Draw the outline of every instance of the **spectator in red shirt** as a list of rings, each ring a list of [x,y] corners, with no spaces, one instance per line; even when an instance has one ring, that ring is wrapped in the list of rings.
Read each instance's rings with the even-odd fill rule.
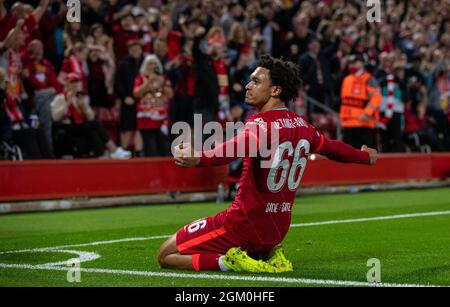
[[[421,145],[427,145],[428,149],[426,150],[437,151],[442,151],[443,149],[432,127],[428,123],[428,118],[426,114],[426,104],[418,104],[414,110],[413,108],[413,104],[410,102],[406,104],[405,111],[405,134],[408,142],[410,146],[413,145],[412,150],[419,150],[423,152],[424,148],[414,148],[414,146]],[[417,139],[414,143],[409,140]]]
[[[24,21],[23,29],[25,33],[26,46],[33,40],[34,36],[34,31],[38,28],[38,24],[43,15],[46,10],[50,0],[41,0],[37,8],[31,12],[27,14],[27,5],[20,2],[16,2],[6,14],[0,22],[0,42],[6,37],[10,30],[14,28],[16,24],[19,19],[23,19]]]
[[[170,62],[166,64],[166,71],[168,71],[170,79],[174,85],[174,94],[175,96],[171,104],[170,110],[171,124],[179,121],[186,122],[192,127],[193,126],[194,112],[195,82],[195,70],[194,59],[192,55],[192,40],[188,40],[183,47],[183,53]]]
[[[173,24],[170,15],[166,14],[162,14],[160,18],[158,37],[160,39],[163,41],[166,41],[168,49],[167,56],[168,60],[172,60],[181,54],[181,43],[182,33],[172,30]],[[155,53],[157,53],[156,46],[155,47]]]
[[[155,54],[150,54],[145,58],[140,70],[140,74],[136,77],[134,85],[134,94],[135,98],[140,100],[137,104],[137,126],[142,136],[144,145],[144,156],[165,156],[169,154],[168,123],[168,113],[169,101],[173,96],[173,92],[169,80],[162,75],[163,68],[161,63]]]
[[[127,56],[127,42],[136,39],[140,39],[140,33],[136,30],[138,30],[133,17],[130,11],[125,9],[125,15],[122,16],[120,20],[120,25],[113,26],[114,50],[115,55],[116,59],[116,63],[122,61],[125,56]]]
[[[25,98],[25,94],[23,86],[22,77],[22,62],[20,58],[19,51],[24,45],[26,37],[25,33],[22,29],[23,20],[19,20],[15,28],[12,30],[10,32],[5,40],[7,43],[3,53],[0,53],[0,66],[4,67],[6,74],[8,83],[7,88],[8,93],[16,99],[21,99]]]
[[[58,79],[61,84],[66,85],[66,81],[65,81],[67,74],[71,73],[75,73],[79,76],[82,83],[82,89],[85,95],[88,93],[88,87],[87,83],[88,73],[87,63],[86,62],[88,54],[88,49],[86,45],[82,43],[76,43],[74,47],[71,51],[70,55],[65,61],[62,66],[61,70],[59,74]]]
[[[26,85],[27,89],[31,89],[30,94],[34,95],[34,91],[37,91],[47,89],[53,93],[62,92],[62,87],[58,80],[53,66],[44,56],[44,48],[43,43],[39,40],[33,40],[28,47],[28,52],[22,58]]]
[[[54,158],[52,135],[52,122],[50,104],[54,98],[56,93],[62,92],[62,87],[59,83],[53,66],[48,60],[44,58],[44,48],[42,42],[38,40],[33,40],[29,46],[27,54],[22,58],[24,68],[23,75],[25,76],[24,83],[29,95],[33,102],[33,106],[39,118],[39,135],[42,146],[44,158]]]
[[[8,93],[6,89],[6,71],[0,67],[0,113],[2,117],[0,122],[2,131],[3,132],[0,141],[5,141],[10,144],[14,144],[18,145],[22,152],[23,159],[41,159],[41,150],[39,146],[37,130],[37,122],[31,120],[19,100]]]

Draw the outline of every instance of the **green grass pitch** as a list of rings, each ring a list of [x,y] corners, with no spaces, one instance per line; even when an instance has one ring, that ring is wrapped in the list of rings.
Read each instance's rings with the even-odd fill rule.
[[[367,285],[368,259],[377,258],[380,262],[381,282],[387,285],[431,285],[450,286],[450,188],[334,195],[304,196],[297,199],[293,211],[293,224],[308,224],[303,226],[291,228],[283,244],[287,255],[294,263],[294,272],[283,274],[265,274],[200,272],[162,270],[157,264],[156,253],[164,238],[154,238],[173,234],[184,225],[194,220],[214,214],[226,208],[226,204],[205,203],[172,205],[156,205],[0,216],[0,286],[219,286],[338,286]],[[66,280],[68,267],[63,263],[50,266],[42,266],[76,257],[81,253],[85,255],[96,255],[97,259],[81,263],[81,283],[70,283]],[[47,247],[51,249],[38,251],[33,249]]]

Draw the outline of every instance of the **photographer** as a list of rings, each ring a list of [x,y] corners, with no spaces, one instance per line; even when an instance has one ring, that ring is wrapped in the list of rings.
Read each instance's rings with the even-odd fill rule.
[[[55,150],[58,156],[67,155],[71,155],[78,158],[91,156],[95,157],[99,157],[103,155],[106,148],[109,152],[112,159],[127,159],[131,156],[130,152],[124,150],[116,145],[107,135],[103,128],[98,122],[94,120],[95,115],[92,109],[87,102],[81,89],[81,79],[77,74],[69,73],[66,77],[66,82],[65,91],[61,94],[56,96],[51,105],[52,117],[54,121],[55,135]]]

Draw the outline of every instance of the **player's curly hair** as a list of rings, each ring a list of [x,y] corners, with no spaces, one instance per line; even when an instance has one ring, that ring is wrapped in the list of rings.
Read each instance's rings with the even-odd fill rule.
[[[300,71],[297,65],[291,62],[280,59],[273,58],[269,55],[262,55],[257,66],[265,68],[269,70],[270,74],[271,81],[274,86],[280,86],[282,89],[280,96],[280,99],[285,102],[290,102],[297,98],[299,90],[302,86],[302,80],[300,76]]]

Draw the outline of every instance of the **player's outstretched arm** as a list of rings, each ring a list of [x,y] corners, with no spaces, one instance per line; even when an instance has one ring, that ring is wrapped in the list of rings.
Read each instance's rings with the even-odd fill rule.
[[[254,149],[251,145],[254,144],[258,144],[258,137],[253,133],[247,130],[245,130],[229,140],[218,145],[213,149],[204,151],[200,154],[195,154],[191,144],[181,144],[175,147],[174,157],[176,164],[183,167],[204,166],[215,166],[228,164],[234,161],[238,158],[250,156],[252,152],[259,150],[256,145]]]
[[[373,165],[376,163],[377,157],[377,152],[375,149],[367,147],[366,145],[362,146],[361,150],[358,150],[348,145],[343,142],[335,140],[331,140],[323,136],[320,136],[323,138],[321,146],[314,152],[325,156],[334,161],[345,163],[355,163]]]
[[[202,152],[201,154],[195,153],[193,148],[191,144],[183,143],[175,147],[174,156],[175,160],[175,164],[183,167],[206,166],[212,166],[225,165],[230,163],[237,159],[237,155],[236,151],[231,151],[227,150],[227,147],[238,148],[237,142],[240,142],[243,137],[237,136],[228,141],[218,145],[214,149]]]

